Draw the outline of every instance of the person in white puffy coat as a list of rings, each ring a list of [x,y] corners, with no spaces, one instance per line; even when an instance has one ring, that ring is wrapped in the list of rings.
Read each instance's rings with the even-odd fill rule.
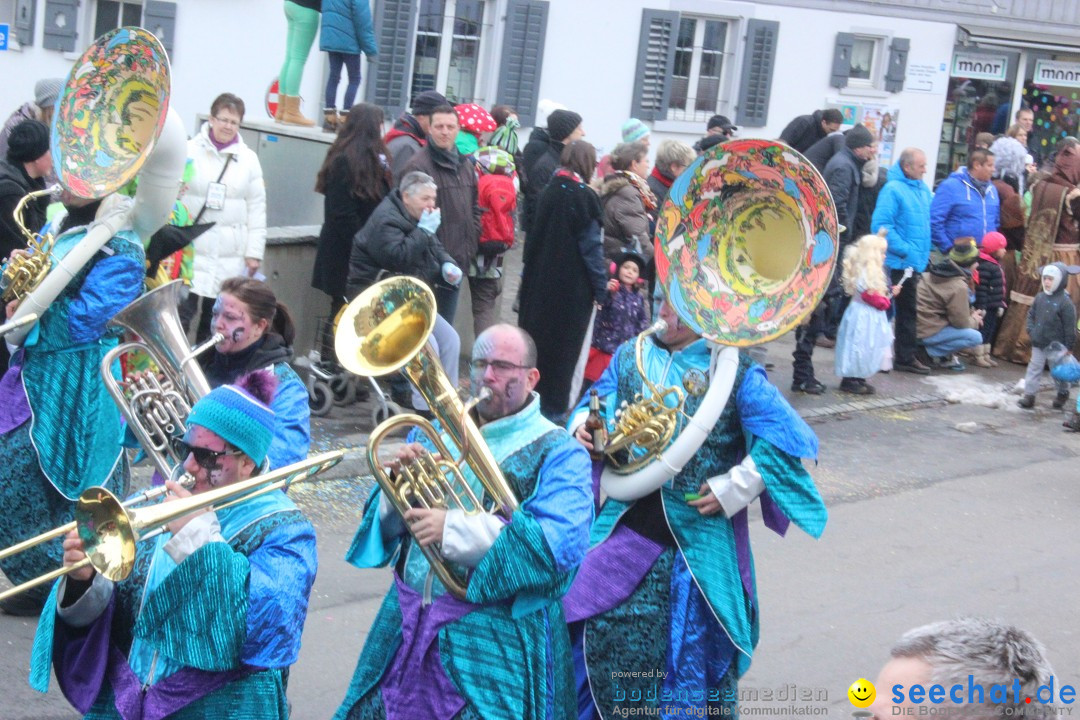
[[[213,101],[209,120],[188,143],[188,154],[194,164],[195,176],[181,197],[193,215],[202,214],[198,222],[214,222],[215,226],[195,240],[191,293],[181,308],[181,318],[186,328],[197,312],[199,317],[196,338],[201,341],[209,336],[213,304],[223,281],[234,276],[253,276],[259,269],[264,254],[266,231],[266,205],[263,173],[256,153],[245,144],[238,130],[244,114],[244,103],[239,97],[225,92]]]

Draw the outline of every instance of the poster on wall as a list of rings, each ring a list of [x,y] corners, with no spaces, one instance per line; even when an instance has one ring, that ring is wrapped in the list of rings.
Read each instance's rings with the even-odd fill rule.
[[[826,101],[826,107],[840,109],[845,121],[841,126],[842,132],[851,129],[856,124],[863,124],[877,140],[877,156],[882,167],[888,167],[892,165],[895,149],[896,134],[899,111],[896,107],[881,104]]]

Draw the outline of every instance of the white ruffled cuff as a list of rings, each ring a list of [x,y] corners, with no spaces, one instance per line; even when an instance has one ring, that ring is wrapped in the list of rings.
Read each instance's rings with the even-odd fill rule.
[[[506,525],[498,517],[487,513],[468,515],[461,509],[452,509],[447,511],[441,545],[441,553],[447,559],[470,568],[476,567]]]
[[[740,464],[735,466],[727,473],[709,478],[706,481],[713,493],[718,499],[727,517],[731,517],[746,507],[764,491],[765,487],[764,481],[758,470],[752,457],[748,455]]]
[[[209,542],[225,542],[220,530],[220,524],[214,512],[208,512],[200,515],[190,521],[164,545],[164,549],[176,563],[180,564],[183,560]]]
[[[67,607],[60,607],[66,591],[68,577],[61,578],[59,587],[57,591],[57,616],[70,627],[79,628],[86,627],[94,622],[106,608],[112,596],[115,584],[99,573],[95,573],[91,585],[81,597],[74,603]]]

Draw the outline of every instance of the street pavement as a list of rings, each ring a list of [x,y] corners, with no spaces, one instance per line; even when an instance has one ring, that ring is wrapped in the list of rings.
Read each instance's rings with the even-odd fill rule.
[[[765,528],[756,515],[751,518],[763,631],[750,671],[743,679],[744,707],[770,711],[772,717],[793,717],[800,707],[818,717],[851,718],[845,689],[860,676],[873,680],[888,655],[889,644],[910,627],[963,614],[998,616],[1029,630],[1044,642],[1061,682],[1080,685],[1080,625],[1076,622],[1075,599],[1080,593],[1080,550],[1074,518],[1080,505],[1080,475],[1076,470],[1080,436],[1061,430],[1062,413],[1049,409],[1051,391],[1041,392],[1035,412],[1020,411],[1008,390],[1024,372],[1015,365],[925,378],[893,372],[871,380],[880,392],[866,400],[837,392],[830,350],[820,349],[814,354],[819,377],[831,388],[823,397],[790,397],[821,438],[820,460],[810,467],[829,508],[829,522],[822,539],[814,541],[793,526],[783,540]],[[320,481],[290,491],[317,525],[321,561],[299,659],[290,675],[289,694],[296,720],[326,720],[342,699],[367,632],[391,579],[386,570],[357,570],[343,560],[371,485],[365,450],[370,424],[371,401],[333,410],[328,418],[313,420],[313,451],[345,448],[346,460]],[[1,720],[77,718],[55,686],[44,697],[30,690],[25,681],[35,621],[0,616]],[[770,376],[789,398],[791,336],[769,345]],[[814,701],[787,702],[807,691]]]

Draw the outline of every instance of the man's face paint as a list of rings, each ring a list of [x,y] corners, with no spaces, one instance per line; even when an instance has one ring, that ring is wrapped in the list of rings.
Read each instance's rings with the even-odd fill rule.
[[[226,354],[242,351],[262,337],[266,326],[266,322],[255,322],[246,304],[227,293],[221,293],[214,303],[212,325],[214,331],[224,335],[225,339],[216,346],[218,352]]]

